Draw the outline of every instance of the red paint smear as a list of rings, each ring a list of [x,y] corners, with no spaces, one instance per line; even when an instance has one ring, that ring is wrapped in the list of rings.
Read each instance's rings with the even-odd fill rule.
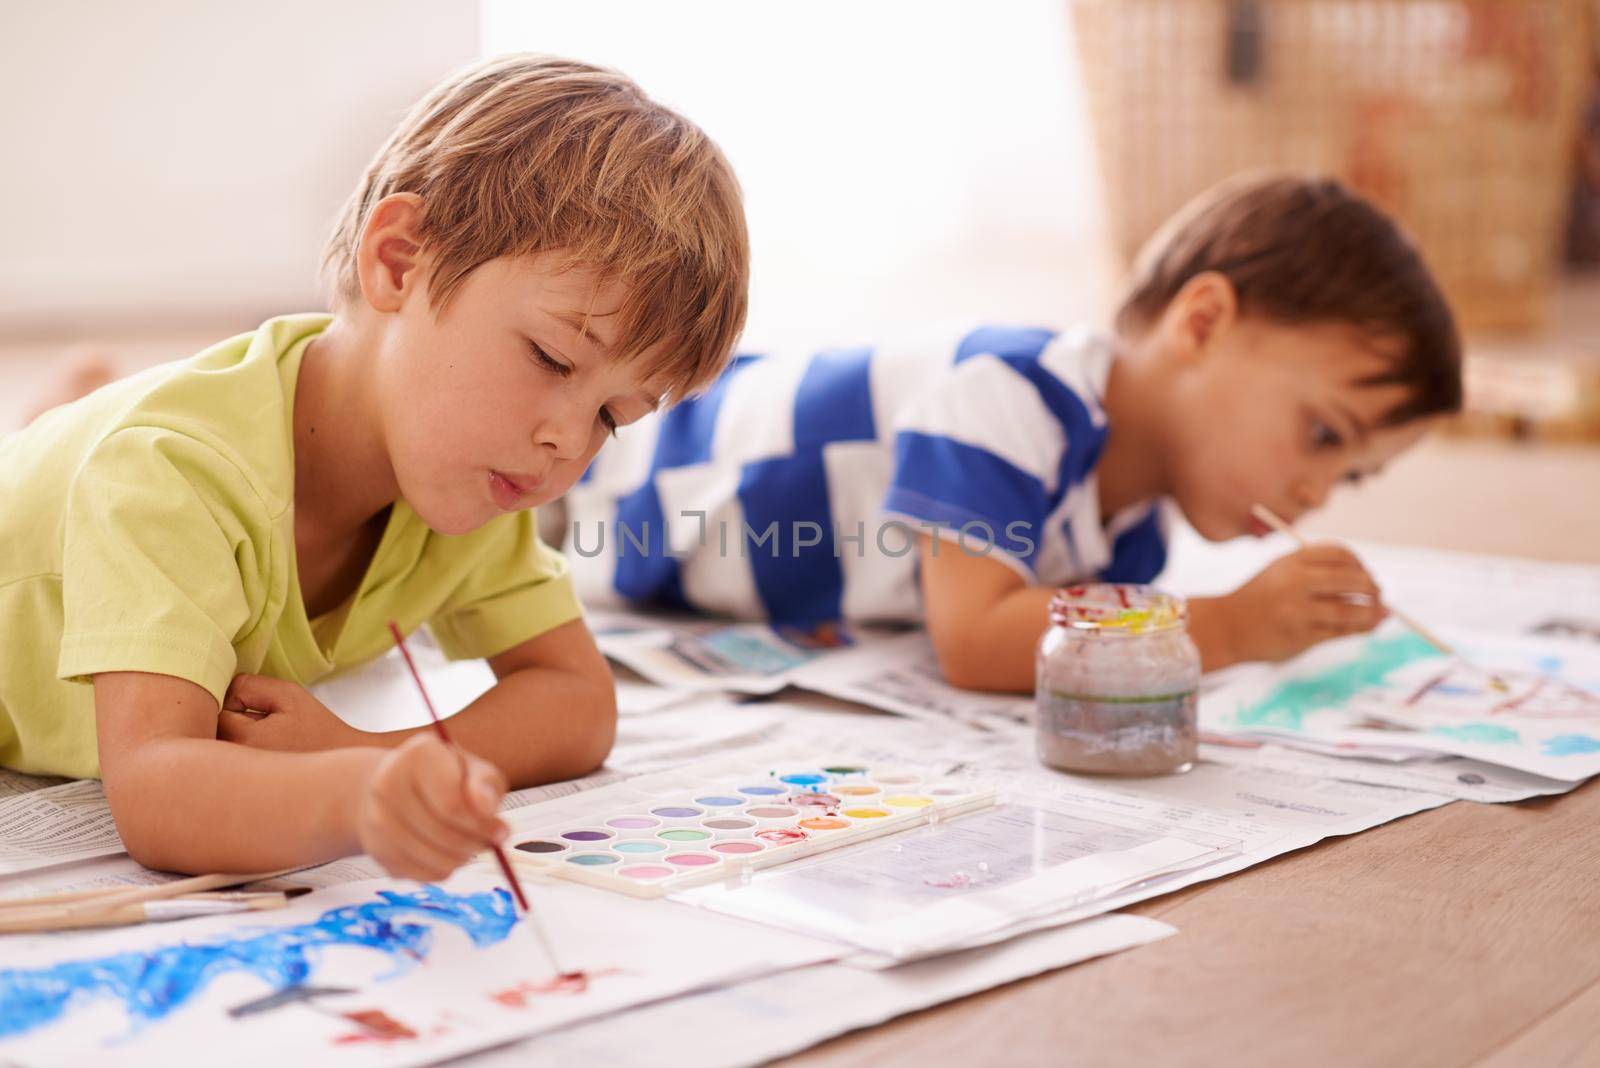
[[[810,836],[804,831],[795,829],[776,828],[758,832],[754,837],[775,844],[789,844],[805,840]]]
[[[972,884],[972,878],[963,872],[957,872],[946,879],[938,880],[929,877],[924,880],[925,884],[931,887],[945,889],[955,889],[964,888]]]
[[[508,1008],[526,1007],[530,997],[543,996],[567,996],[585,993],[588,989],[591,980],[621,973],[619,968],[611,968],[592,972],[577,971],[563,974],[537,983],[525,981],[507,989],[489,994],[490,999]]]
[[[362,1010],[339,1014],[346,1019],[365,1029],[363,1033],[340,1036],[333,1041],[337,1044],[351,1044],[371,1042],[389,1042],[414,1039],[418,1037],[415,1031],[380,1010]]]
[[[1446,669],[1445,671],[1428,681],[1407,698],[1403,703],[1407,706],[1413,705],[1430,691],[1448,678],[1453,669]]]
[[[1541,675],[1530,689],[1521,695],[1513,697],[1491,708],[1490,714],[1495,714],[1512,711],[1532,698],[1540,691],[1548,680],[1545,676]]]

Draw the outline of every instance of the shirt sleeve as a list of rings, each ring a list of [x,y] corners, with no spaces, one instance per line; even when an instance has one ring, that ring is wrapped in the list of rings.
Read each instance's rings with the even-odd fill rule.
[[[489,658],[583,615],[575,593],[567,560],[538,537],[536,515],[532,510],[519,512],[500,523],[465,580],[455,589],[428,625],[443,652],[451,659]]]
[[[64,622],[57,672],[62,679],[83,681],[100,672],[135,671],[175,676],[201,685],[220,702],[236,669],[235,644],[259,617],[271,549],[266,508],[240,469],[210,446],[173,430],[135,426],[115,432],[97,446],[78,469],[69,492],[65,518],[62,576]]]
[[[1111,560],[1098,577],[1106,582],[1146,584],[1154,581],[1164,569],[1167,556],[1168,531],[1165,511],[1158,505],[1153,505],[1143,518],[1116,535],[1111,545]]]
[[[1035,362],[983,356],[950,365],[908,407],[897,423],[895,466],[884,509],[890,514],[952,538],[958,536],[970,552],[984,545],[1000,552],[999,558],[1032,579],[1046,519],[1060,502],[1070,474],[1076,470],[1059,406],[1064,388],[1053,378],[1041,389],[1044,373]]]

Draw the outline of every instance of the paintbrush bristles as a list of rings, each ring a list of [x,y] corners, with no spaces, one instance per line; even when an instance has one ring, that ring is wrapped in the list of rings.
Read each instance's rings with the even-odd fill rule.
[[[1273,530],[1291,537],[1300,547],[1305,548],[1308,544],[1305,539],[1284,520],[1262,505],[1256,504],[1251,507],[1252,515]]]

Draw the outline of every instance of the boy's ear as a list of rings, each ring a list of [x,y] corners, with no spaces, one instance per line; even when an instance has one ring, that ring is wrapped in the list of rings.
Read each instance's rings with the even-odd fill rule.
[[[357,275],[364,298],[375,311],[390,313],[399,311],[407,294],[423,283],[423,259],[420,229],[423,213],[423,199],[414,193],[395,193],[380,200],[369,213],[356,252]]]
[[[1187,282],[1172,299],[1163,318],[1171,350],[1183,359],[1196,359],[1205,354],[1219,335],[1235,321],[1238,313],[1237,291],[1229,278],[1217,271],[1206,271],[1196,275]]]

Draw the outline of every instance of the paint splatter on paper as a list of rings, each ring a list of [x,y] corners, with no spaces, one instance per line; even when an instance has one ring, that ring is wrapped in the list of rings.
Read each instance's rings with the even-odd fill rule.
[[[389,1043],[418,1038],[416,1031],[380,1010],[373,1009],[342,1013],[341,1016],[362,1028],[360,1032],[340,1036],[334,1039],[335,1044],[346,1045],[361,1043]]]
[[[586,993],[592,981],[621,973],[619,968],[609,968],[601,970],[572,972],[537,982],[524,981],[504,990],[489,993],[489,999],[508,1008],[525,1008],[531,999],[546,996],[568,996]]]
[[[1409,632],[1389,638],[1375,639],[1364,644],[1354,659],[1314,675],[1286,680],[1271,691],[1266,698],[1237,712],[1234,725],[1243,728],[1278,728],[1298,731],[1303,729],[1305,717],[1312,712],[1343,706],[1363,691],[1383,686],[1394,672],[1418,661],[1442,656],[1437,649],[1415,634]]]
[[[1319,751],[1375,747],[1398,759],[1398,747],[1480,758],[1534,774],[1574,781],[1600,773],[1600,657],[1593,648],[1549,639],[1471,632],[1450,637],[1462,657],[1444,656],[1413,633],[1391,633],[1312,650],[1296,661],[1219,685],[1201,701],[1201,724],[1207,732],[1304,738]]]
[[[432,924],[447,924],[462,930],[479,947],[503,941],[518,921],[507,890],[457,895],[426,884],[413,892],[378,891],[379,900],[328,910],[312,923],[261,930],[248,936],[189,943],[58,964],[42,969],[0,969],[0,1038],[21,1034],[58,1020],[73,1007],[102,999],[116,999],[136,1024],[162,1019],[194,998],[221,975],[241,972],[252,974],[278,990],[301,986],[311,975],[321,953],[331,947],[359,947],[381,953],[404,965],[425,959],[432,945]]]
[[[1520,744],[1521,738],[1517,731],[1498,724],[1479,722],[1470,722],[1459,725],[1438,726],[1431,729],[1430,733],[1459,741],[1492,744]]]
[[[1546,739],[1544,743],[1544,754],[1551,756],[1571,756],[1600,753],[1600,738],[1585,734],[1563,734]]]

